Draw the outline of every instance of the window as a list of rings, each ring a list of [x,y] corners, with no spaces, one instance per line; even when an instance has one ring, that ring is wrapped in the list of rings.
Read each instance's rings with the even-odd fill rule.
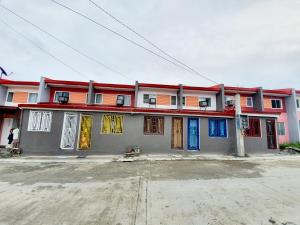
[[[37,93],[29,93],[28,99],[28,103],[37,103],[37,99],[38,95]]]
[[[144,94],[143,97],[143,103],[149,103],[149,97],[150,99],[149,94]]]
[[[227,136],[227,123],[226,119],[209,119],[209,137],[222,137],[226,138]]]
[[[298,99],[296,100],[297,108],[300,108],[300,99]]]
[[[171,96],[171,105],[175,106],[174,105],[176,106],[177,104],[177,96]]]
[[[249,118],[249,127],[246,131],[246,135],[250,137],[261,137],[261,136],[260,119],[256,118]]]
[[[124,116],[122,115],[103,115],[102,119],[102,123],[101,134],[123,134],[124,129],[123,126]]]
[[[102,94],[96,93],[95,96],[95,104],[102,104]]]
[[[7,96],[7,100],[5,101],[9,102],[12,102],[13,100],[14,93],[12,92],[8,92]]]
[[[247,97],[246,100],[246,106],[249,107],[253,107],[253,98],[251,97]]]
[[[199,102],[207,102],[207,107],[211,107],[211,98],[201,97],[199,98]]]
[[[119,95],[118,94],[117,99],[119,98],[123,98],[124,100],[124,106],[130,106],[131,104],[131,95]],[[120,97],[123,96],[125,97]]]
[[[184,95],[182,98],[182,105],[185,106],[186,98]]]
[[[284,122],[279,122],[277,123],[278,129],[278,135],[282,135],[282,136],[286,135],[285,126]]]
[[[282,100],[280,99],[273,99],[271,100],[272,108],[277,108],[281,109],[282,107]]]
[[[44,111],[30,111],[28,126],[28,131],[35,131],[50,132],[52,119],[52,112]]]
[[[58,103],[59,101],[59,97],[63,97],[61,96],[65,97],[67,96],[68,98],[69,96],[68,97],[69,93],[70,92],[67,92],[57,91],[56,93],[55,91],[54,102]]]
[[[163,135],[164,133],[164,117],[152,116],[145,116],[144,119],[144,134],[150,134],[159,135]]]

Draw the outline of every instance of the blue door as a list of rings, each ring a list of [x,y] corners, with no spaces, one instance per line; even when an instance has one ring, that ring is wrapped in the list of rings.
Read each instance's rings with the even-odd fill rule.
[[[199,150],[199,119],[197,118],[188,118],[188,149],[191,150]]]

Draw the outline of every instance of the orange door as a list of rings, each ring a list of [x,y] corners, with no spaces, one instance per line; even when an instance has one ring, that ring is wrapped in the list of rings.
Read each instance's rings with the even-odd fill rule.
[[[175,149],[183,149],[183,118],[177,117],[173,117],[172,120],[172,148]]]

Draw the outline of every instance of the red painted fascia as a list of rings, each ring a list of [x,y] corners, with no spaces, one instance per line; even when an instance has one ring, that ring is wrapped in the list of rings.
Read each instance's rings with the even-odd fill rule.
[[[93,86],[96,88],[106,88],[121,89],[135,89],[135,86],[134,85],[118,84],[101,83],[93,83]]]
[[[27,81],[17,81],[4,79],[0,79],[0,84],[9,85],[13,85],[28,86],[39,86],[39,82]]]
[[[271,94],[286,95],[291,95],[292,93],[292,89],[283,89],[269,90],[265,89],[263,90],[264,94]]]
[[[260,111],[256,109],[247,107],[242,107],[242,113],[257,114],[273,114],[277,115],[282,113],[282,111],[280,110],[273,110],[265,109],[264,111]]]
[[[138,87],[149,88],[165,89],[178,89],[181,87],[178,85],[174,85],[158,84],[142,83],[137,84],[140,86]]]
[[[241,92],[252,92],[250,93],[254,92],[258,92],[259,90],[259,88],[251,88],[237,87],[229,86],[225,86],[225,92],[228,91],[233,91],[238,93]]]
[[[300,94],[300,90],[296,90],[296,94]]]
[[[45,78],[45,83],[50,84],[66,85],[70,85],[83,86],[89,86],[89,82],[75,81],[58,80],[48,79],[50,78]]]
[[[191,90],[200,91],[204,91],[219,92],[221,90],[220,86],[207,87],[203,87],[189,86],[183,86],[183,90]]]
[[[163,114],[173,114],[192,115],[215,116],[219,116],[234,117],[234,111],[226,111],[224,112],[210,111],[188,110],[162,109],[137,108],[129,107],[106,106],[93,105],[79,104],[63,104],[45,103],[41,103],[39,104],[20,104],[19,107],[22,108],[35,108],[58,109],[66,109],[94,111],[111,111],[116,112],[139,113],[151,113],[156,114],[154,113]]]

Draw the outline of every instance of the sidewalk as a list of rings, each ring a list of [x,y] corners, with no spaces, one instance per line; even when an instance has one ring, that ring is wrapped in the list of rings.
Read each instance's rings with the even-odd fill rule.
[[[265,160],[300,160],[300,154],[291,154],[279,153],[277,154],[263,154],[251,155],[247,157],[238,157],[227,155],[210,155],[206,154],[202,155],[190,155],[168,154],[155,154],[143,155],[143,154],[138,157],[126,158],[122,155],[89,155],[84,158],[78,158],[78,156],[23,156],[18,156],[10,158],[0,158],[0,162],[14,163],[18,162],[23,163],[30,163],[34,162],[39,163],[98,163],[121,162],[146,161],[162,161],[185,160],[196,160],[200,161],[207,160],[211,161],[212,160],[222,161],[227,160],[250,161]]]

